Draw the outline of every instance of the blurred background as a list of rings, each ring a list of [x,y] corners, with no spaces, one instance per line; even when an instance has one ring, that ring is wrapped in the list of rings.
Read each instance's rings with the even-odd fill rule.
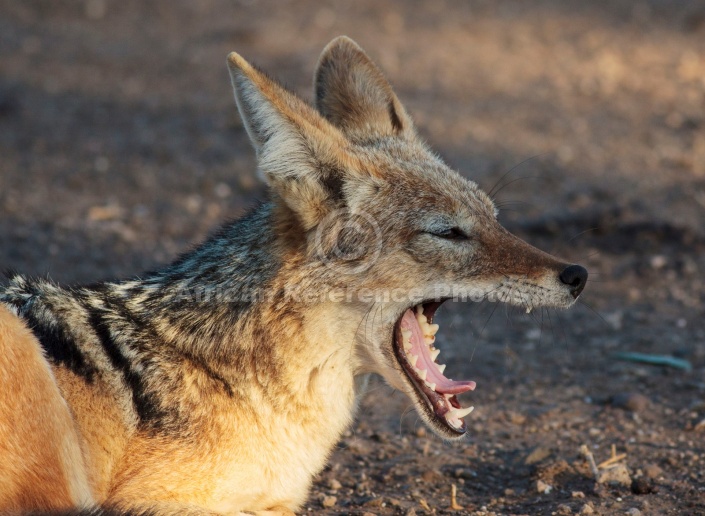
[[[469,441],[451,446],[425,434],[405,398],[378,384],[314,490],[309,507],[319,512],[428,513],[448,509],[451,483],[459,488],[458,500],[468,512],[529,513],[592,510],[606,514],[629,510],[705,512],[705,333],[702,329],[705,257],[705,1],[689,1],[357,1],[39,1],[0,2],[0,266],[68,282],[85,282],[134,274],[166,262],[204,238],[225,219],[237,217],[266,194],[255,174],[254,155],[236,112],[224,59],[234,49],[310,101],[315,60],[329,39],[344,33],[356,40],[383,69],[427,141],[453,167],[496,195],[504,225],[535,245],[587,266],[591,275],[581,305],[571,311],[527,315],[494,305],[449,305],[441,315],[443,347],[452,373],[478,380]],[[632,483],[603,489],[595,487],[576,450],[585,442],[604,459],[613,445],[626,454]],[[685,360],[691,369],[616,360],[618,352],[639,352]],[[539,481],[556,489],[542,492]]]

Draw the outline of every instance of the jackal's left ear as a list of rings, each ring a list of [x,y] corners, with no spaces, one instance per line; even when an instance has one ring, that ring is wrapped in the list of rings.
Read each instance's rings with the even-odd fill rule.
[[[259,170],[272,190],[296,213],[305,230],[312,228],[334,208],[333,204],[341,192],[332,192],[331,188],[341,184],[342,179],[334,176],[350,165],[350,157],[345,150],[349,144],[340,131],[329,123],[314,109],[251,65],[234,51],[228,57],[228,65],[234,89],[236,101],[247,132],[257,152]]]
[[[411,119],[380,70],[357,43],[345,36],[340,36],[329,43],[322,53],[314,77],[316,106],[322,115],[353,140],[365,140],[381,136],[399,136],[411,139],[416,135]]]

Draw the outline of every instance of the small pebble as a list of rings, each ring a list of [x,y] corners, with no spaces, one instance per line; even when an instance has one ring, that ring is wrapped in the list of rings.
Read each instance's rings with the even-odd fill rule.
[[[608,468],[601,470],[597,482],[600,484],[607,484],[616,485],[631,486],[632,482],[628,469],[625,464],[617,464]]]
[[[625,512],[629,516],[641,516],[642,513],[641,512],[638,508],[631,508]]]
[[[613,396],[610,401],[613,406],[637,413],[644,412],[650,406],[650,399],[643,395],[638,393],[620,393]]]
[[[557,508],[556,513],[558,515],[565,516],[570,515],[572,514],[572,510],[569,505],[565,504],[559,504]]]
[[[553,488],[552,486],[548,484],[541,480],[537,480],[536,487],[538,492],[543,494],[547,494],[551,492]]]
[[[325,508],[330,508],[336,505],[337,501],[337,497],[333,496],[324,496],[321,502],[322,506]]]
[[[429,483],[438,482],[441,478],[441,476],[437,471],[429,469],[430,470],[426,470],[422,475],[422,478],[424,482]]]
[[[644,473],[648,478],[653,479],[657,479],[663,474],[663,470],[657,465],[652,463],[647,465],[643,469]]]
[[[330,479],[328,483],[328,487],[332,490],[338,490],[342,488],[342,485],[337,479],[333,478],[334,479]]]
[[[667,259],[665,256],[661,255],[655,255],[651,257],[650,262],[651,267],[655,269],[661,269],[667,265]]]
[[[214,192],[216,196],[222,199],[226,198],[230,196],[232,192],[231,188],[225,183],[220,182],[216,185],[214,189]]]
[[[581,515],[591,515],[595,513],[595,512],[591,505],[586,503],[587,504],[583,505],[579,513]]]
[[[467,479],[472,480],[476,479],[478,475],[477,474],[476,472],[470,469],[461,468],[457,468],[454,472],[454,476],[457,478]]]
[[[631,489],[632,493],[639,495],[651,494],[657,492],[657,488],[652,481],[644,477],[641,477],[634,480],[631,485]]]
[[[364,503],[365,506],[370,507],[384,507],[386,504],[382,498],[378,497],[379,498],[375,498],[371,499]]]
[[[524,461],[524,465],[532,465],[540,462],[546,459],[552,454],[551,449],[543,447],[535,447],[527,456]]]

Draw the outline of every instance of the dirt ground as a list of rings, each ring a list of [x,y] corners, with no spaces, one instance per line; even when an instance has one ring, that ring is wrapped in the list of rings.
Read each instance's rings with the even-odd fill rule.
[[[491,304],[449,304],[440,311],[440,343],[451,377],[477,380],[478,388],[465,402],[475,404],[466,441],[448,445],[425,431],[406,398],[378,382],[366,399],[356,423],[341,442],[311,493],[307,511],[323,514],[705,514],[705,284],[705,3],[701,1],[387,1],[105,1],[61,2],[21,0],[0,2],[0,265],[70,283],[132,275],[166,262],[201,239],[225,219],[237,216],[264,194],[254,172],[254,156],[236,112],[225,65],[225,54],[236,49],[309,99],[311,74],[321,48],[335,35],[346,34],[357,40],[384,69],[426,139],[453,166],[488,190],[506,183],[496,196],[504,225],[532,243],[588,267],[591,276],[581,304],[570,311],[527,314]],[[692,369],[619,360],[620,351],[667,355],[687,361]],[[585,444],[598,463],[623,454],[600,484],[580,453]],[[451,508],[451,486],[456,488],[458,508]]]

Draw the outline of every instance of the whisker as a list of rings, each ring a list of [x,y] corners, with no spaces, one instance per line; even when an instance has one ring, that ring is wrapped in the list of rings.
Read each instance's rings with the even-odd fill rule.
[[[522,165],[534,159],[542,156],[547,153],[540,153],[527,158],[509,169],[506,173],[502,175],[489,192],[488,194],[490,198],[492,198],[507,185],[504,185],[496,191],[494,190],[498,187],[502,180],[512,172]]]
[[[550,311],[547,307],[546,312],[546,314],[551,328],[551,332],[553,337],[554,343],[557,339],[556,338],[555,331],[552,319],[550,315]]]
[[[594,228],[587,229],[577,234],[569,239],[566,243],[567,244],[571,243],[574,240],[582,235],[583,235],[592,231],[599,229],[598,227],[592,227]]]
[[[506,200],[508,201],[495,202],[495,206],[499,209],[504,211],[511,210],[507,207],[511,206],[534,207],[535,205],[531,203],[525,201],[515,200]]]
[[[578,303],[590,310],[593,314],[599,317],[601,321],[605,324],[605,326],[611,329],[612,328],[611,326],[603,316],[595,309],[590,305],[584,301],[580,299],[578,299]]]
[[[533,180],[541,178],[537,176],[522,176],[509,181],[503,185],[493,194],[491,195],[495,195],[502,191],[503,189],[512,184],[519,181],[524,180]]]
[[[542,344],[544,343],[544,336],[543,338],[544,332],[544,320],[545,318],[548,314],[548,309],[544,307],[542,307],[541,316],[541,330],[540,339],[539,343]]]
[[[489,316],[485,322],[479,334],[478,335],[478,339],[476,340],[480,340],[485,329],[490,320],[494,314],[494,313],[497,308],[498,304],[496,302]],[[477,348],[477,343],[475,343],[470,357],[470,361],[472,362],[475,352]]]
[[[363,338],[367,339],[366,334],[367,333],[366,326],[366,321],[370,313],[376,305],[372,304],[365,313],[360,320],[357,327],[355,332],[353,335],[353,340],[350,346],[349,358],[351,362],[354,360],[354,355],[356,347],[355,342],[362,326],[365,321],[365,329],[363,333]]]
[[[563,348],[567,348],[568,344],[567,333],[566,333],[564,325],[560,324],[558,325],[559,331],[563,337]],[[560,314],[556,313],[556,318],[560,320]]]
[[[402,436],[402,432],[403,420],[408,414],[412,413],[414,409],[413,405],[408,405],[405,409],[400,416],[399,421],[399,436]],[[418,423],[418,417],[417,420],[414,424],[414,428],[416,428],[416,424]]]
[[[585,255],[584,259],[587,259],[595,256],[597,255],[601,253],[599,252],[601,251],[597,250]]]

